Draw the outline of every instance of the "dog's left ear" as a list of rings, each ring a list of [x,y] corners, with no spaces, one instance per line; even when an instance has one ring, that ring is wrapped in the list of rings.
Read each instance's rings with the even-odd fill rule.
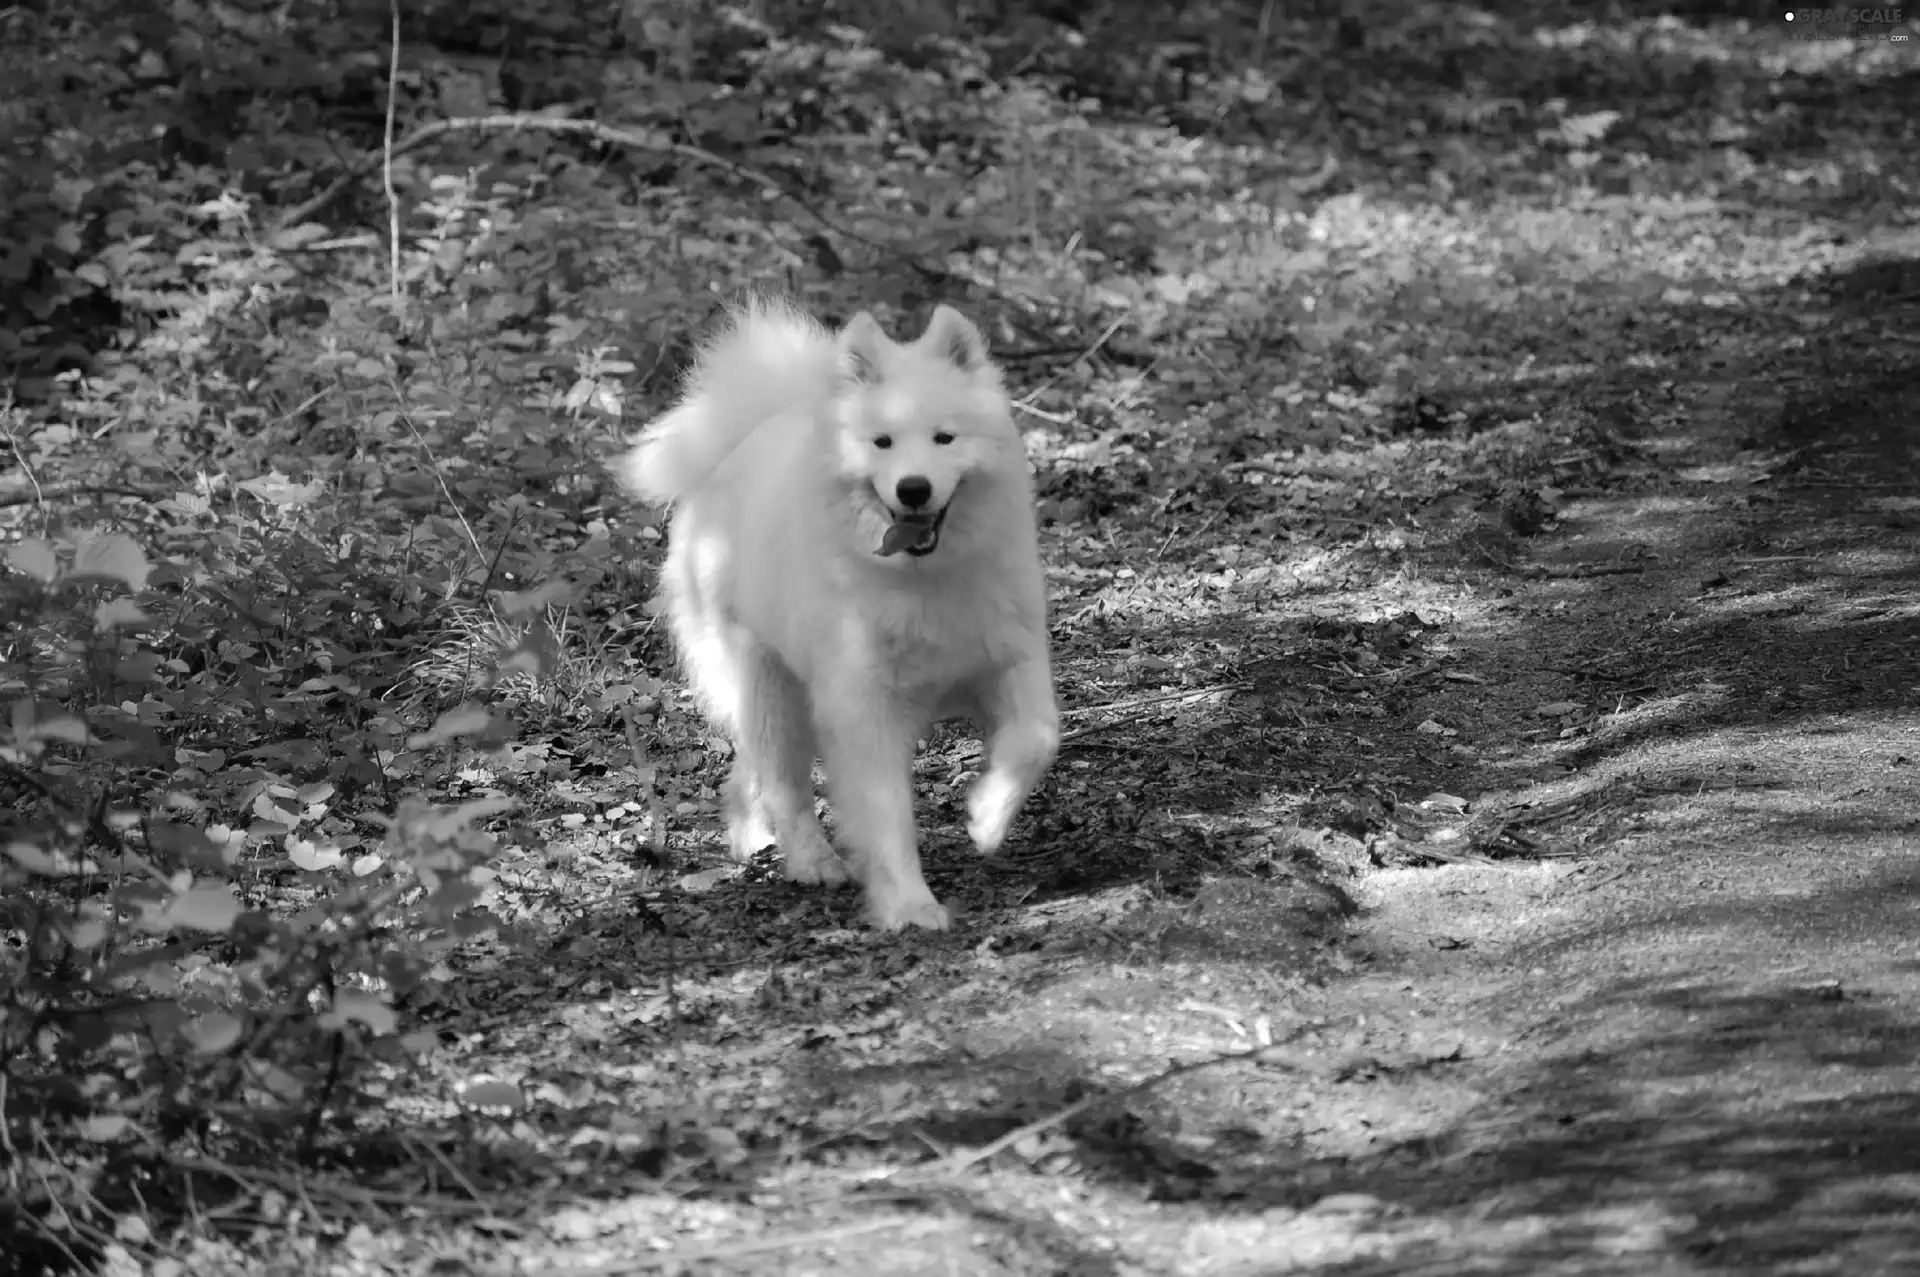
[[[972,322],[951,306],[942,304],[933,313],[920,343],[948,360],[962,371],[973,372],[981,368],[987,361],[987,344],[983,335]]]
[[[838,344],[841,367],[846,376],[858,383],[871,384],[880,380],[881,353],[892,344],[870,312],[862,311],[849,320],[839,335]]]

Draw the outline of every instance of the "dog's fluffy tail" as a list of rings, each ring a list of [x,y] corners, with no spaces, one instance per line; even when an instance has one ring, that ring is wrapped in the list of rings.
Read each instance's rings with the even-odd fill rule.
[[[636,495],[657,506],[672,503],[701,488],[720,464],[764,422],[786,412],[811,412],[833,394],[836,374],[833,338],[816,321],[783,302],[760,299],[733,313],[726,327],[704,345],[687,376],[679,405],[647,427],[636,446],[613,466],[619,480]]]

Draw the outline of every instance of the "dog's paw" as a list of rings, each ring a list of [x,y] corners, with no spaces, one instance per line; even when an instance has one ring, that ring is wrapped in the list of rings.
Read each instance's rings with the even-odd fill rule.
[[[736,862],[746,863],[761,851],[776,846],[778,841],[774,830],[756,804],[749,802],[730,802],[727,817],[727,838],[730,855]]]
[[[908,895],[892,900],[870,899],[868,909],[870,919],[876,928],[885,931],[895,931],[910,927],[933,931],[944,931],[951,928],[953,920],[952,911],[929,896]]]
[[[848,868],[829,846],[823,845],[816,848],[807,848],[802,842],[786,857],[785,875],[790,881],[810,885],[843,886],[853,879]]]
[[[743,865],[770,847],[778,844],[778,839],[774,839],[774,832],[758,822],[728,826],[726,833],[726,850]]]
[[[969,818],[967,828],[970,840],[980,854],[990,856],[996,854],[1004,843],[1018,810],[1022,795],[1017,786],[1005,778],[990,772],[975,783],[969,795],[968,804]]]

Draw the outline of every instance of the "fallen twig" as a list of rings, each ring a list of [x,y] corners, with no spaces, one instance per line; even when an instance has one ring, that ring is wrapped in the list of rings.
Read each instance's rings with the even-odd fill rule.
[[[1033,407],[1024,403],[1016,402],[1011,406],[1016,410],[1053,424],[1061,425],[1070,424],[1073,420],[1072,414],[1059,414],[1047,412]]]
[[[1499,866],[1499,861],[1473,850],[1454,851],[1440,848],[1426,842],[1415,842],[1395,836],[1389,849],[1416,858],[1424,858],[1452,864],[1461,864],[1481,866]]]
[[[1130,313],[1123,313],[1112,321],[1094,342],[1069,364],[1069,368],[1084,362],[1096,354],[1130,317]],[[1060,380],[1066,374],[1063,369],[1023,397],[1014,407],[1030,409],[1037,399]],[[1035,415],[1043,415],[1036,411]]]
[[[227,1179],[250,1191],[256,1191],[262,1185],[300,1194],[311,1203],[315,1194],[339,1202],[381,1208],[412,1208],[427,1213],[438,1212],[457,1215],[494,1214],[497,1208],[482,1200],[467,1201],[436,1194],[384,1190],[327,1180],[314,1180],[261,1168],[239,1168],[214,1158],[187,1156],[170,1156],[167,1161],[178,1169],[219,1176]]]
[[[125,486],[84,482],[51,484],[41,488],[0,493],[0,509],[58,500],[74,495],[95,494],[155,500],[153,493]]]
[[[1246,1062],[1273,1064],[1290,1068],[1297,1067],[1292,1052],[1284,1050],[1284,1045],[1324,1026],[1317,1021],[1298,1026],[1277,1042],[1173,1066],[1120,1090],[1088,1096],[1053,1113],[1017,1128],[983,1146],[952,1155],[937,1165],[938,1171],[948,1174],[958,1173],[990,1159],[1024,1141],[1066,1122],[1099,1105],[1136,1096],[1178,1077],[1221,1065]]]
[[[1243,682],[1237,681],[1205,688],[1185,689],[1070,709],[1060,714],[1063,720],[1099,713],[1110,713],[1133,710],[1157,704],[1207,696],[1235,690],[1246,686]]]
[[[403,1137],[403,1144],[418,1157],[423,1149],[468,1196],[475,1203],[488,1204],[486,1198],[462,1172],[437,1148],[430,1143]]]
[[[1154,705],[1199,698],[1239,689],[1246,684],[1237,682],[1212,687],[1157,694],[1064,711],[1059,716],[1064,720],[1101,712],[1116,712],[1150,707]],[[1061,734],[1059,744],[1065,744],[1126,725],[1133,720],[1121,718],[1078,728]],[[968,757],[981,752],[983,746],[975,741],[956,757]]]
[[[719,1261],[776,1251],[819,1245],[829,1245],[856,1237],[906,1228],[921,1232],[951,1226],[941,1221],[898,1217],[886,1219],[868,1219],[830,1228],[772,1235],[734,1243],[663,1251],[609,1266],[565,1269],[576,1277],[616,1277],[665,1267]]]
[[[1796,477],[1781,480],[1784,486],[1803,488],[1835,488],[1867,493],[1913,493],[1917,485],[1911,482],[1897,483],[1869,483],[1840,478]]]
[[[1204,1003],[1188,998],[1179,1003],[1176,1009],[1188,1011],[1218,1019],[1236,1034],[1246,1036],[1246,1029],[1240,1017],[1226,1008]]]
[[[1062,719],[1092,712],[1127,710],[1148,707],[1158,704],[1187,700],[1234,690],[1242,684],[1229,684],[1205,689],[1197,689],[1175,693],[1158,695],[1068,711],[1062,714]],[[1062,745],[1128,724],[1132,720],[1121,718],[1082,727],[1062,734],[1058,740]]]
[[[1537,565],[1530,570],[1538,575],[1557,580],[1576,579],[1642,573],[1657,565],[1649,562],[1634,563],[1594,564],[1576,564],[1561,569],[1544,565]]]
[[[1075,363],[1087,353],[1079,343],[1066,344],[1056,344],[994,351],[995,363],[1006,364],[1049,359],[1072,355]]]
[[[369,232],[301,243],[295,248],[281,251],[315,254],[348,250],[361,250],[375,248],[381,244],[378,235]]]

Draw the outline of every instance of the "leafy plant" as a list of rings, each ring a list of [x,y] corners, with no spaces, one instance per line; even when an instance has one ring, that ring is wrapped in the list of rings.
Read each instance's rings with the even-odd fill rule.
[[[512,726],[474,703],[445,713],[425,731],[409,733],[343,672],[322,673],[305,662],[324,655],[221,635],[274,628],[271,589],[245,594],[189,553],[153,562],[131,536],[104,531],[61,542],[34,537],[9,548],[0,587],[0,703],[0,786],[14,801],[0,862],[0,920],[11,942],[0,951],[0,1073],[10,1147],[40,1150],[63,1121],[103,1148],[129,1144],[151,1157],[217,1152],[295,1133],[310,1144],[327,1121],[351,1118],[367,1070],[397,1068],[434,1047],[431,1032],[404,1032],[398,1009],[433,1003],[455,948],[481,937],[514,938],[490,904],[495,839],[486,827],[513,805],[497,793],[446,805],[401,792],[384,818],[339,800],[386,777],[398,758],[455,758],[471,746],[498,747]],[[66,1217],[83,1240],[108,1223],[71,1218],[90,1198],[67,1191],[89,1174],[70,1158],[30,1157],[7,1168],[14,1196],[43,1218]],[[273,542],[273,521],[237,519],[208,539],[226,552],[264,552]],[[306,734],[323,710],[359,723],[324,743]],[[305,902],[294,909],[263,907],[268,894]],[[285,550],[311,542],[285,535]]]

